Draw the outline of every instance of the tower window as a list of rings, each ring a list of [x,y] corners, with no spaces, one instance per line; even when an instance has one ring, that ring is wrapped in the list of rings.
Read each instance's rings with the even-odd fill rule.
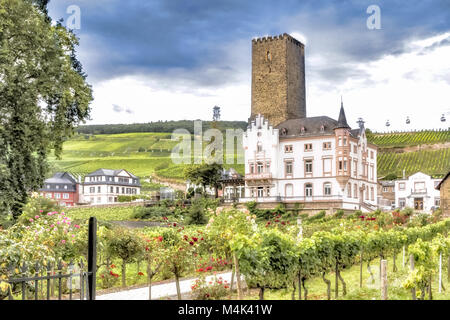
[[[267,51],[266,56],[267,61],[270,61],[268,62],[272,61],[272,56],[270,52],[271,51]]]

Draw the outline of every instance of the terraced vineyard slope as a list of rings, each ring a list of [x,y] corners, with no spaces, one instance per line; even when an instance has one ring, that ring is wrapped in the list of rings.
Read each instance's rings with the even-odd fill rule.
[[[178,142],[171,140],[171,133],[125,133],[121,134],[108,134],[94,135],[78,134],[64,144],[64,149],[62,160],[51,159],[52,171],[68,171],[76,175],[82,176],[99,168],[124,168],[141,177],[156,175],[162,178],[169,178],[181,181],[183,173],[183,165],[176,165],[172,163],[170,156],[171,151]],[[393,173],[400,177],[404,168],[407,175],[420,171],[439,177],[445,174],[450,168],[450,130],[444,131],[431,131],[388,133],[368,133],[368,139],[379,146],[378,169],[378,177]],[[224,165],[228,167],[232,166],[241,173],[245,172],[243,165]]]

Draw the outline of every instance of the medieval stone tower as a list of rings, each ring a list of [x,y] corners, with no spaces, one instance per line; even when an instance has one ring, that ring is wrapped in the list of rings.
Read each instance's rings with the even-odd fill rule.
[[[302,118],[306,117],[305,86],[305,69],[304,46],[302,43],[285,33],[285,34],[273,37],[258,38],[252,41],[252,87],[251,120],[258,114],[262,114],[274,127],[285,120]]]

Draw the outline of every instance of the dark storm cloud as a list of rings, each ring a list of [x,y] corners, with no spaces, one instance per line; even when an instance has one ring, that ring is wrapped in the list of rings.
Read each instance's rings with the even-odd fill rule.
[[[113,105],[113,111],[119,113],[123,111],[123,108],[121,106],[114,104]]]
[[[237,75],[251,70],[249,64],[243,69],[242,60],[248,64],[252,37],[278,34],[295,31],[303,33],[308,40],[306,52],[308,57],[316,55],[323,57],[325,64],[315,68],[313,76],[329,81],[342,81],[351,76],[364,76],[361,72],[347,68],[347,63],[355,64],[372,61],[389,54],[400,54],[405,52],[405,43],[413,38],[433,35],[449,30],[450,18],[449,1],[416,0],[407,2],[398,0],[376,1],[372,0],[296,1],[292,0],[276,2],[272,0],[251,1],[233,0],[131,0],[125,1],[107,0],[55,0],[50,2],[50,14],[54,19],[67,18],[66,7],[75,4],[81,7],[82,29],[76,31],[81,40],[79,54],[91,81],[99,81],[125,75],[144,75],[161,80],[161,85],[183,84],[187,86],[210,86],[217,87],[237,81]],[[368,30],[366,26],[367,7],[375,3],[381,7],[382,30]],[[231,46],[236,41],[246,41],[246,46]]]

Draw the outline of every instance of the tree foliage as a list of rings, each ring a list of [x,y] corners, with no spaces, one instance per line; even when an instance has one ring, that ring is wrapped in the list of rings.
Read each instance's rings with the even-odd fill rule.
[[[72,134],[74,127],[89,117],[90,109],[89,105],[93,98],[91,88],[86,82],[86,77],[76,56],[75,48],[78,44],[78,40],[74,34],[59,23],[53,26],[45,11],[47,1],[37,1],[34,5],[31,1],[19,0],[0,0],[0,181],[0,208],[4,212],[18,216],[30,192],[41,187],[48,168],[46,158],[53,148],[56,156],[60,156],[64,140]]]

